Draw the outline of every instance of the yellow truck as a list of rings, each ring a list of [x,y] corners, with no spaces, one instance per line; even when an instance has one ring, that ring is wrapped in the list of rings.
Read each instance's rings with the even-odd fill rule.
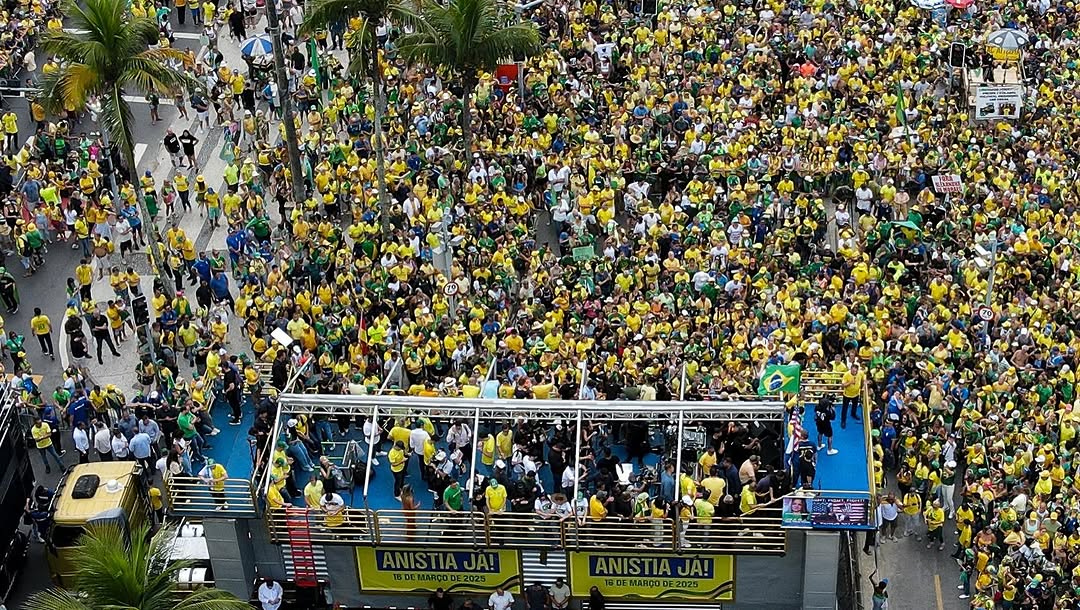
[[[150,518],[150,509],[144,485],[140,480],[141,470],[135,461],[113,461],[76,465],[65,474],[58,486],[53,499],[51,523],[45,535],[48,550],[47,555],[51,576],[58,586],[70,586],[72,576],[79,568],[72,563],[71,552],[90,524],[116,523],[129,532]]]

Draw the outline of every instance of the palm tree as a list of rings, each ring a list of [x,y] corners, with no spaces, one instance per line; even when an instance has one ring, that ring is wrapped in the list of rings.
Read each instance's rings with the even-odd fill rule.
[[[128,93],[171,95],[180,88],[197,86],[196,81],[184,72],[170,66],[168,62],[182,62],[185,54],[174,48],[149,48],[159,40],[159,31],[154,19],[133,17],[127,0],[66,0],[62,11],[70,18],[72,27],[83,32],[51,31],[43,36],[42,47],[46,53],[60,59],[61,68],[43,78],[38,100],[47,111],[57,114],[68,107],[82,112],[92,98],[100,100],[99,122],[104,138],[120,149],[133,181],[137,172],[132,131],[134,119],[124,95]],[[153,242],[150,255],[159,275],[164,275],[165,269],[158,246],[159,233],[140,197],[139,205]],[[173,295],[171,282],[161,281],[170,299]]]
[[[504,3],[498,0],[450,0],[444,5],[435,0],[425,0],[421,10],[422,25],[415,33],[404,36],[398,44],[403,56],[434,68],[442,68],[461,79],[463,91],[461,124],[466,162],[472,151],[471,108],[473,92],[478,83],[480,71],[492,72],[503,62],[514,57],[536,53],[540,47],[540,38],[535,24],[531,21],[511,24],[509,11]]]
[[[201,588],[185,597],[177,591],[177,576],[181,569],[191,567],[193,563],[183,560],[169,561],[176,534],[175,528],[165,527],[149,538],[149,525],[139,526],[132,532],[130,542],[123,530],[115,524],[94,526],[80,538],[78,545],[72,552],[72,559],[79,568],[74,578],[73,590],[53,588],[36,593],[22,606],[27,610],[97,610],[107,608],[126,608],[142,610],[251,610],[251,606],[225,591],[211,588]]]
[[[411,25],[420,21],[411,1],[389,0],[315,0],[308,4],[304,21],[298,33],[302,36],[312,35],[317,30],[325,29],[335,22],[360,19],[360,27],[349,32],[345,42],[350,54],[349,70],[353,75],[366,74],[372,79],[375,112],[374,131],[381,227],[384,238],[390,235],[389,197],[386,183],[385,160],[385,144],[383,134],[383,120],[386,110],[386,105],[376,28],[387,21],[400,25]]]

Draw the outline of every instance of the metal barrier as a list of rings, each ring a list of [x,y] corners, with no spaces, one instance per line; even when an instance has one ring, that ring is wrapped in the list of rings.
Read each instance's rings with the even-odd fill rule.
[[[838,400],[842,397],[843,383],[843,373],[825,370],[808,369],[801,372],[800,389],[803,403],[816,403],[824,394],[832,394],[834,400]]]
[[[372,512],[375,528],[375,539],[377,544],[412,545],[430,546],[435,545],[461,545],[470,544],[476,536],[480,542],[488,539],[487,529],[488,525],[482,513],[418,510],[414,511],[394,510],[381,510]]]
[[[347,508],[340,519],[329,518],[318,509],[308,511],[308,525],[312,544],[418,546],[442,548],[484,548],[610,550],[628,551],[645,549],[671,551],[701,549],[716,553],[770,555],[783,555],[786,551],[786,533],[780,528],[780,509],[771,507],[730,520],[713,519],[712,523],[691,522],[682,526],[681,533],[672,519],[637,521],[610,519],[601,521],[547,518],[529,513],[485,513],[423,510],[412,511],[386,510],[371,511],[360,508]],[[285,509],[267,509],[265,517],[272,541],[281,544],[289,544]]]
[[[778,507],[768,507],[731,519],[712,518],[709,523],[695,522],[685,525],[679,536],[679,549],[684,550],[699,548],[712,550],[721,549],[733,554],[764,555],[783,555],[786,550],[786,533],[781,527],[782,513]]]
[[[546,518],[530,513],[498,513],[486,516],[485,520],[488,534],[487,546],[521,548],[553,548],[562,538],[563,526],[573,520],[560,521],[556,518]]]
[[[568,520],[563,522],[562,533],[562,546],[569,549],[641,550],[649,548],[663,550],[676,550],[675,523],[672,519],[661,519],[645,521],[606,520],[596,521],[586,518],[582,520]]]
[[[257,516],[257,505],[254,490],[247,479],[235,478],[228,478],[223,481],[220,490],[211,489],[211,485],[196,477],[172,476],[165,479],[165,488],[172,516],[224,516],[234,518],[252,518]]]
[[[371,544],[375,538],[373,516],[370,512],[363,509],[345,508],[339,518],[328,519],[326,513],[317,509],[307,509],[306,514],[306,534],[310,539],[310,543],[316,545],[328,543],[345,544]],[[290,544],[289,527],[285,508],[266,508],[264,519],[271,538],[275,543]]]

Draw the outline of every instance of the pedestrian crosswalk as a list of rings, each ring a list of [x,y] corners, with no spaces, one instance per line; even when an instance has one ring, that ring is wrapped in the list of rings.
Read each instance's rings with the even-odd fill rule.
[[[199,40],[201,35],[199,33],[191,32],[174,32],[173,34],[174,38],[182,40]],[[64,28],[65,32],[76,35],[89,33],[87,32],[89,31],[76,28]]]

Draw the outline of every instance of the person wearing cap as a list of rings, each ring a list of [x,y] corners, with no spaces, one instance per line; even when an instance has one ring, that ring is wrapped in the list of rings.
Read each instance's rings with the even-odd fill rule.
[[[207,485],[216,505],[215,510],[221,511],[230,509],[225,492],[225,482],[228,477],[228,473],[223,465],[217,462],[212,458],[206,458],[205,464],[198,474],[199,479]]]
[[[488,480],[488,485],[483,493],[488,514],[496,514],[505,512],[508,494],[507,488],[499,482],[496,478],[493,477]]]
[[[945,513],[941,506],[941,502],[938,498],[928,505],[923,514],[927,525],[927,543],[926,548],[929,549],[934,546],[934,542],[938,542],[937,549],[939,551],[944,550],[945,544],[943,536],[944,533]]]

